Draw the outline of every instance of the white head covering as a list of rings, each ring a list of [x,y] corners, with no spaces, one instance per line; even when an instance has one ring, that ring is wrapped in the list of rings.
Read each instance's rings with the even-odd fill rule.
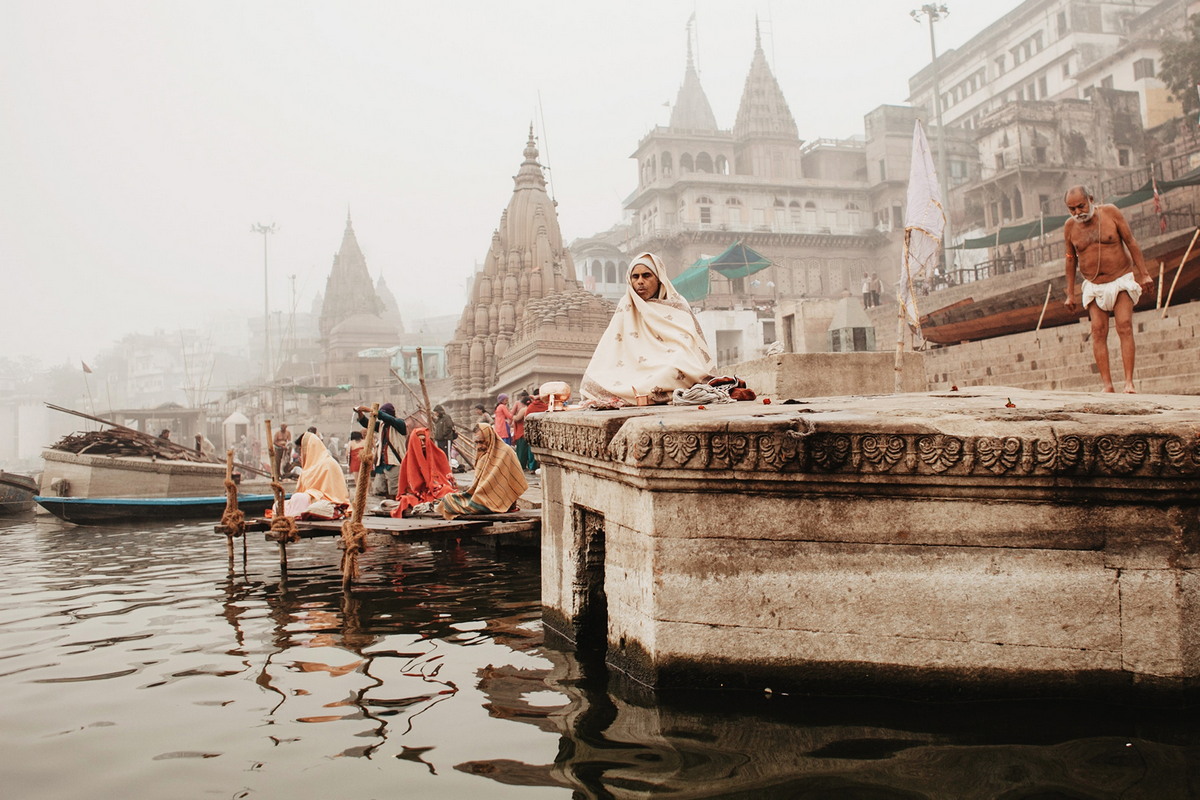
[[[637,256],[630,265],[627,275],[627,289],[596,349],[582,380],[581,393],[585,398],[603,402],[618,398],[630,403],[636,402],[635,394],[648,394],[656,389],[688,388],[710,376],[715,368],[700,325],[688,303],[671,284],[661,260],[655,255],[647,252]],[[659,291],[649,300],[644,300],[634,291],[629,277],[637,266],[645,266],[659,278]]]

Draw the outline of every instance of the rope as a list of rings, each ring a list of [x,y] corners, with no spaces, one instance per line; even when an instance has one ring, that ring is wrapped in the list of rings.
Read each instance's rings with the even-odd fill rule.
[[[265,536],[268,540],[286,544],[295,542],[299,540],[299,532],[294,518],[280,513],[284,506],[284,491],[281,483],[274,481],[270,484],[275,497],[276,503],[275,507],[276,511],[272,518],[270,529]]]
[[[226,506],[220,521],[220,526],[227,536],[232,537],[244,536],[245,531],[245,518],[244,513],[238,509],[238,499],[237,484],[232,480],[233,464],[233,451],[228,449],[226,460],[226,473],[224,481],[224,486],[226,494]]]

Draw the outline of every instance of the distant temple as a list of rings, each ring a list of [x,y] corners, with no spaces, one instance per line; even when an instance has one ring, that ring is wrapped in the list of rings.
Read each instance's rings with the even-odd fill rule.
[[[448,365],[454,377],[452,399],[457,407],[481,402],[490,409],[497,393],[535,387],[548,380],[563,380],[576,388],[612,312],[613,304],[579,287],[571,255],[563,245],[554,201],[550,198],[531,127],[512,197],[495,230],[481,271],[477,274],[453,340],[447,346]]]
[[[321,381],[326,386],[351,384],[363,387],[389,382],[390,359],[386,357],[362,358],[358,353],[371,348],[388,348],[396,345],[403,328],[392,297],[381,277],[378,290],[370,276],[364,255],[357,241],[350,216],[348,212],[342,243],[334,257],[331,271],[328,277],[319,319],[319,328],[323,359]],[[380,290],[391,302],[390,307],[380,295]]]

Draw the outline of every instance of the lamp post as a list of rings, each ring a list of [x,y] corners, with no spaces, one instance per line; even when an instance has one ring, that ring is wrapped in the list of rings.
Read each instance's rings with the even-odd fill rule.
[[[265,355],[264,366],[264,374],[269,387],[272,381],[270,331],[268,292],[268,235],[276,231],[275,222],[268,225],[258,223],[251,226],[251,232],[262,234],[264,249],[264,348]],[[273,398],[273,390],[269,390],[269,397]]]
[[[949,8],[943,3],[925,3],[921,7],[910,12],[910,16],[919,24],[923,17],[928,21],[933,81],[933,104],[937,129],[938,165],[939,180],[944,210],[949,208],[949,177],[946,167],[947,152],[941,106],[940,79],[935,39],[934,24],[949,15]],[[945,226],[943,232],[943,255],[950,238],[950,230],[949,215],[947,212]],[[947,269],[949,269],[949,260],[947,256]]]

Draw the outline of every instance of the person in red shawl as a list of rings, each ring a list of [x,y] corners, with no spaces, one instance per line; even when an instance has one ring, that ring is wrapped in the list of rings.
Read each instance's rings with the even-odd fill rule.
[[[422,503],[429,503],[458,490],[458,486],[454,479],[447,455],[436,445],[428,428],[423,427],[412,430],[409,434],[407,448],[400,465],[397,498],[398,505],[389,513],[395,518],[403,517],[408,510]]]

